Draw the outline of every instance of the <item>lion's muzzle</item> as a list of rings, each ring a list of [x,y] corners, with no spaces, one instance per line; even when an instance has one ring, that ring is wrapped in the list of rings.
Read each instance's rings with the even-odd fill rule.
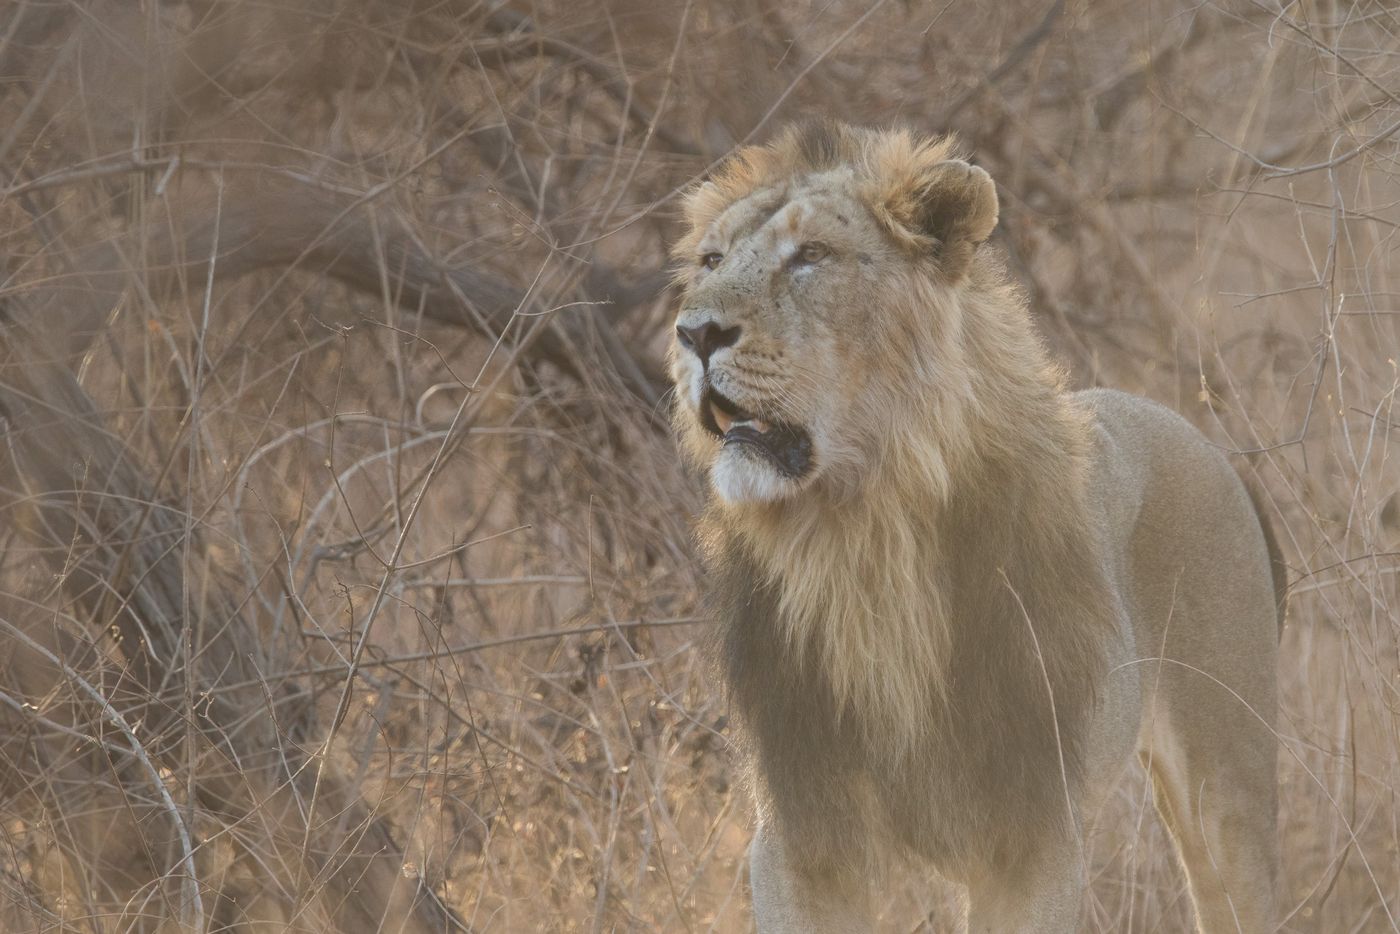
[[[801,427],[787,423],[766,420],[748,412],[710,386],[707,381],[702,393],[699,415],[702,426],[727,448],[746,451],[763,459],[780,475],[789,480],[800,480],[813,467],[813,450],[811,436]]]

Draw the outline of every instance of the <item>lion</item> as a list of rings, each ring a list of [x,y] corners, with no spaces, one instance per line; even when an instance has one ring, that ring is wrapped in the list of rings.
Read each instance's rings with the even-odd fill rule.
[[[1277,869],[1275,703],[1284,578],[1276,544],[1249,491],[1225,457],[1180,416],[1146,399],[1110,390],[1070,391],[1033,328],[1026,302],[988,241],[999,216],[995,184],[947,139],[825,122],[786,130],[767,145],[741,148],[684,199],[688,230],[674,247],[681,298],[669,363],[676,390],[673,417],[684,456],[707,475],[709,498],[697,525],[708,597],[719,620],[715,648],[750,770],[759,823],[749,851],[754,912],[760,932],[851,932],[871,927],[872,893],[895,863],[925,868],[965,886],[970,932],[1067,932],[1076,929],[1087,882],[1084,828],[1135,753],[1147,768],[1156,807],[1176,844],[1201,932],[1272,931]]]

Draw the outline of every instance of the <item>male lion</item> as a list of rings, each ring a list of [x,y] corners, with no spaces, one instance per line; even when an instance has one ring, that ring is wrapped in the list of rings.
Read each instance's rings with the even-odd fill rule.
[[[1243,484],[1224,457],[1182,418],[1148,400],[1112,391],[1068,392],[1034,331],[1022,297],[984,243],[998,220],[996,189],[986,172],[955,158],[951,141],[831,124],[787,131],[769,145],[742,149],[685,201],[690,229],[676,247],[683,293],[672,356],[678,432],[688,456],[707,471],[713,494],[699,525],[710,593],[722,623],[721,664],[751,757],[760,824],[750,852],[755,912],[761,932],[847,932],[869,928],[870,890],[892,859],[912,859],[968,886],[971,932],[1066,932],[1076,928],[1086,876],[1083,828],[1135,750],[1150,771],[1157,808],[1179,847],[1202,932],[1272,930],[1276,851],[1274,710],[1282,583],[1277,554]]]

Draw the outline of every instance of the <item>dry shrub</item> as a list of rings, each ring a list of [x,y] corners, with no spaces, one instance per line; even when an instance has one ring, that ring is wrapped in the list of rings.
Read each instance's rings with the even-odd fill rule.
[[[1108,384],[1157,397],[1189,415],[1260,484],[1294,581],[1281,670],[1282,930],[1328,932],[1400,929],[1400,644],[1400,483],[1394,463],[1400,329],[1394,261],[1400,17],[1383,2],[1039,3],[525,3],[193,0],[19,0],[0,15],[0,187],[4,552],[0,575],[0,928],[7,930],[746,930],[748,809],[729,749],[726,706],[695,647],[706,633],[688,524],[702,487],[676,465],[661,368],[670,315],[664,259],[677,191],[739,142],[765,138],[780,121],[813,114],[958,132],[1000,183],[1004,217],[998,236],[1047,336],[1081,385]],[[1131,773],[1096,826],[1087,930],[1184,930],[1190,907],[1140,776]],[[956,905],[950,888],[912,875],[884,895],[886,929],[946,930]]]

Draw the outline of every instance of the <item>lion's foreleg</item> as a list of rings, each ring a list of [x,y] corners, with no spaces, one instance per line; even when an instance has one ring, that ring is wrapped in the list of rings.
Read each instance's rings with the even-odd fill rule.
[[[852,934],[870,930],[868,885],[848,874],[818,874],[800,869],[797,861],[790,858],[774,830],[760,824],[750,848],[750,868],[754,915],[759,934]]]
[[[1077,836],[1068,836],[1046,842],[1024,857],[1013,870],[986,874],[969,884],[968,934],[1072,934],[1076,931],[1086,883],[1082,845]]]

